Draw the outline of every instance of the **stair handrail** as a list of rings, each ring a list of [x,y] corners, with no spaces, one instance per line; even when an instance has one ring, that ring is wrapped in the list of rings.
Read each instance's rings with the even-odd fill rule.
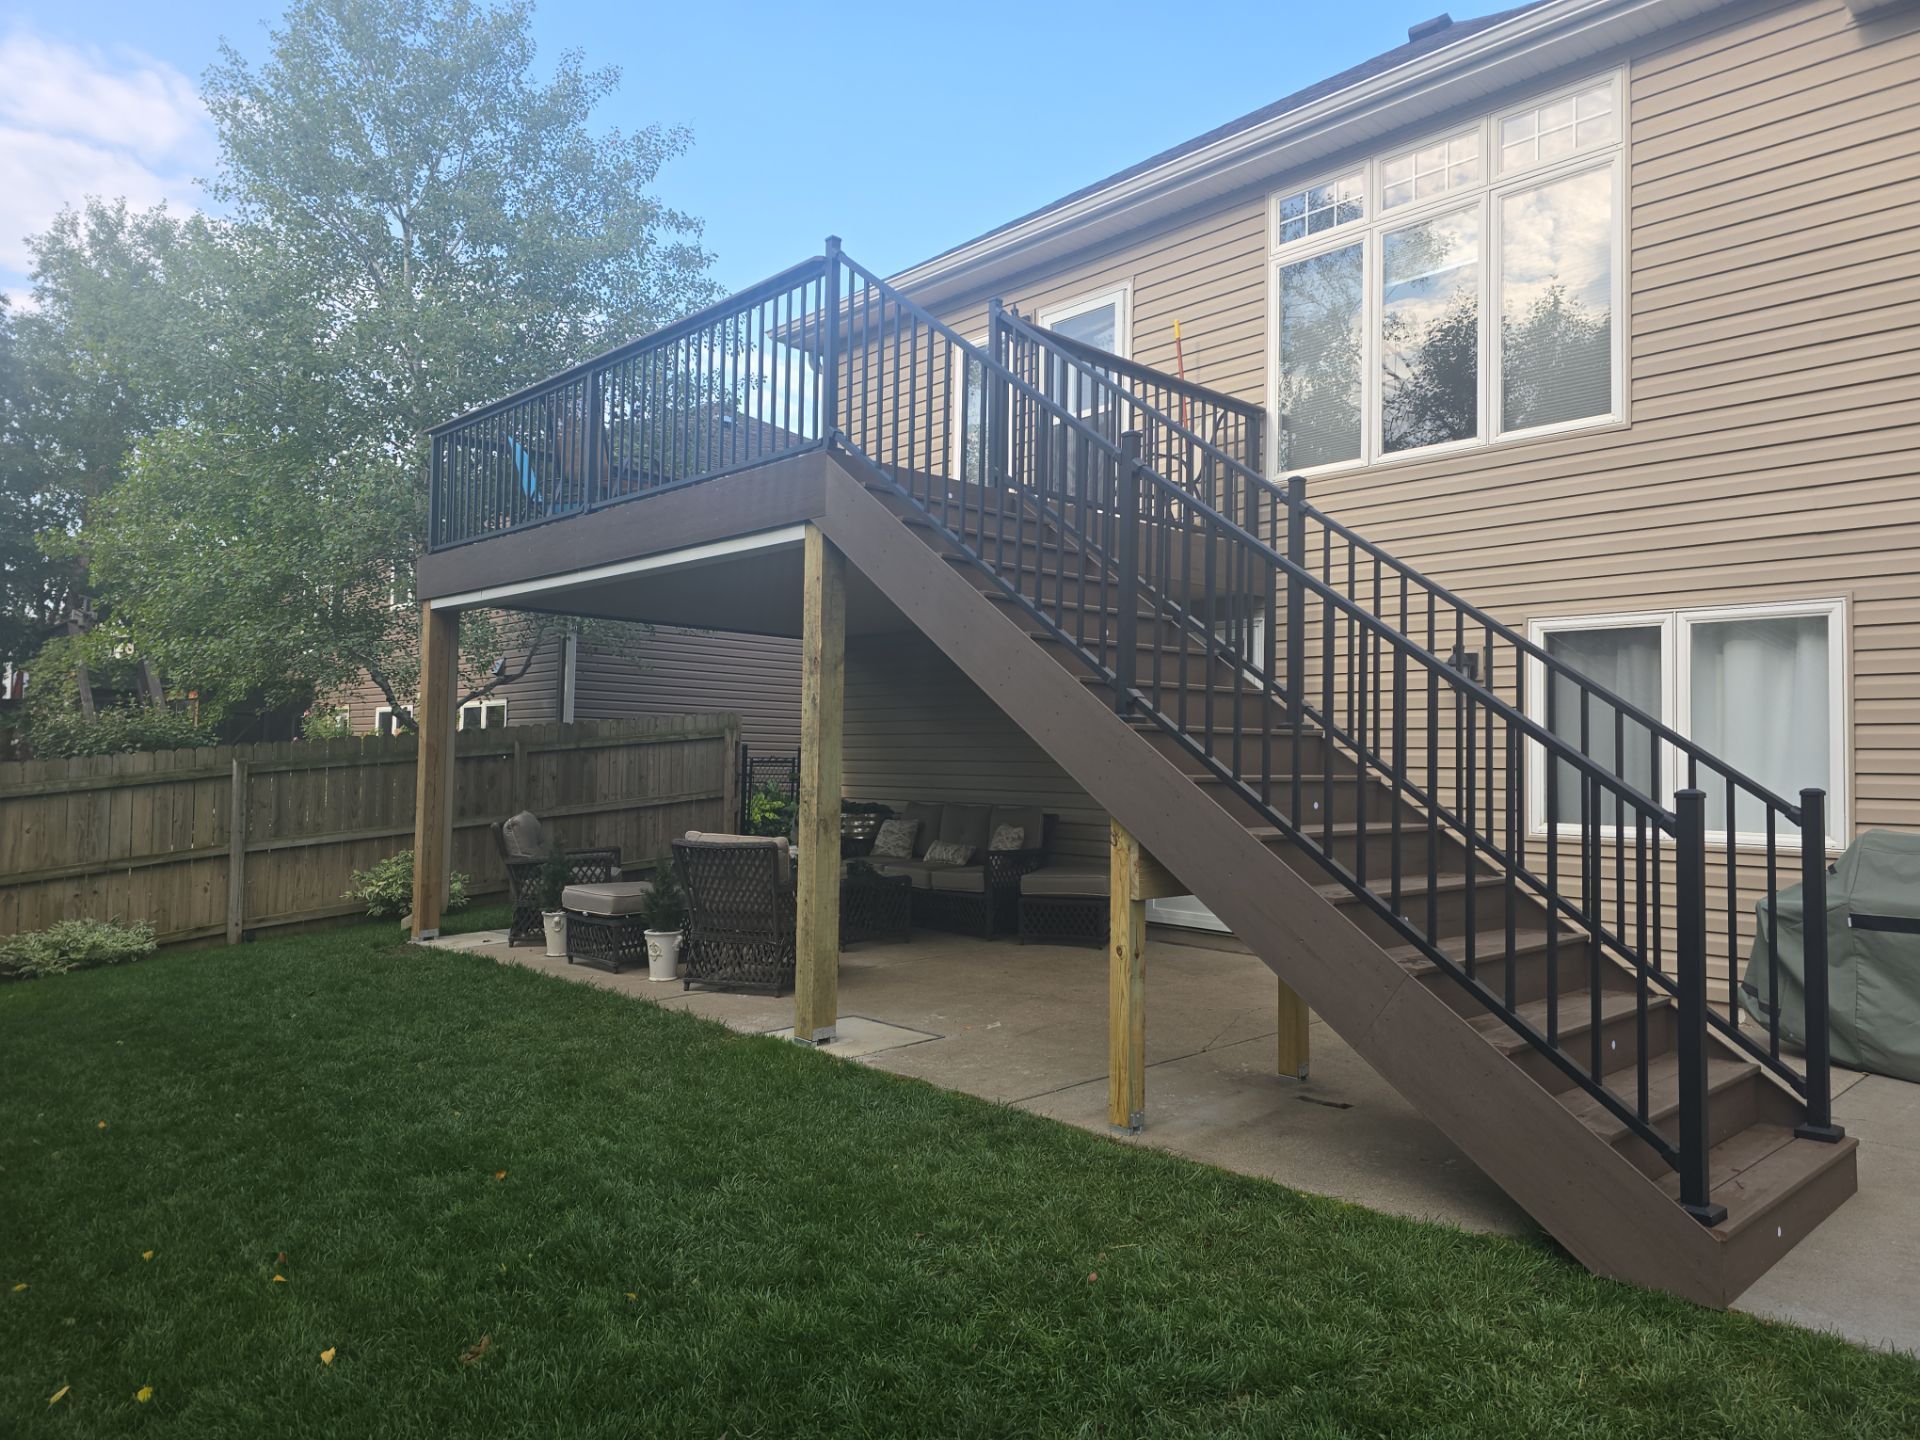
[[[1645,728],[1653,743],[1670,745],[1686,764],[1685,773],[1674,776],[1674,809],[1620,775],[1607,771],[1605,787],[1637,797],[1662,817],[1660,828],[1680,846],[1706,846],[1704,825],[1683,833],[1679,813],[1680,797],[1699,784],[1701,767],[1711,770],[1723,783],[1726,812],[1727,935],[1737,935],[1735,857],[1743,843],[1735,815],[1740,790],[1766,808],[1764,847],[1770,894],[1778,892],[1776,815],[1801,830],[1801,886],[1813,914],[1824,910],[1826,882],[1825,793],[1816,787],[1803,790],[1798,803],[1788,800],[1604,686],[1570,668],[1539,645],[1304,500],[1304,479],[1294,474],[1284,487],[1214,443],[1149,399],[1115,383],[1142,367],[1041,326],[1009,310],[996,309],[993,322],[1012,334],[1061,352],[1083,382],[1118,390],[1126,403],[1202,453],[1248,488],[1267,495],[1270,514],[1288,518],[1287,572],[1297,586],[1301,575],[1316,579],[1300,562],[1300,522],[1310,518],[1450,612],[1484,631],[1489,649],[1495,638],[1513,646],[1519,661],[1539,664],[1550,688],[1557,678],[1575,686],[1585,700],[1595,699]],[[1804,1077],[1781,1059],[1778,1002],[1771,1011],[1764,1042],[1747,1033],[1733,1016],[1708,1008],[1703,1022],[1748,1053],[1807,1102],[1809,1119],[1801,1132],[1830,1140],[1843,1133],[1831,1122],[1830,1040],[1825,1023],[1828,978],[1824,945],[1812,945],[1806,958],[1807,1009]],[[1616,950],[1655,984],[1684,1001],[1678,981],[1622,943]],[[1556,760],[1570,763],[1585,752],[1557,736],[1544,747]],[[1730,1007],[1742,988],[1735,951],[1728,954]],[[1769,947],[1770,1000],[1778,994],[1777,933]],[[1463,674],[1455,684],[1483,704],[1490,691]],[[1526,712],[1501,700],[1494,709],[1511,723]],[[1277,548],[1252,535],[1248,537],[1270,552]],[[1655,779],[1663,772],[1655,748]],[[1596,934],[1605,926],[1587,921]]]
[[[1734,767],[1630,701],[1566,665],[1545,648],[1362,535],[1318,507],[1302,501],[1304,514],[1420,589],[1516,648],[1519,653],[1540,665],[1549,676],[1571,684],[1644,727],[1648,733],[1676,750],[1690,764],[1703,765],[1775,808],[1798,827],[1805,822],[1800,806]],[[1282,511],[1295,505],[1287,487],[1231,454],[1149,401],[1128,392],[1128,402],[1253,487],[1261,488]],[[1138,374],[1142,367],[1030,321],[1010,310],[1003,312],[1011,329],[1070,354],[1083,375],[1096,380],[1107,375]],[[1224,402],[1233,398],[1183,381],[1184,385]]]

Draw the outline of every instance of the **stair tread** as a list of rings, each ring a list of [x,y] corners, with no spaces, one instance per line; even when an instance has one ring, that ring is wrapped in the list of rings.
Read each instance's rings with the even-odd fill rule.
[[[1338,882],[1328,882],[1315,887],[1317,894],[1337,905],[1359,904],[1359,899],[1348,887]],[[1448,893],[1465,890],[1468,876],[1463,871],[1446,871],[1436,875],[1434,889],[1440,893]],[[1429,889],[1426,875],[1422,873],[1417,876],[1405,874],[1402,881],[1402,895],[1425,895]],[[1504,878],[1488,870],[1477,877],[1479,888],[1497,887],[1504,884]]]
[[[1679,1062],[1676,1054],[1669,1052],[1648,1059],[1648,1118],[1656,1122],[1676,1112],[1679,1101]],[[1582,1087],[1576,1086],[1558,1094],[1559,1102],[1604,1140],[1612,1141],[1627,1133],[1627,1126]],[[1709,1096],[1760,1074],[1758,1064],[1710,1054],[1707,1061]],[[1628,1071],[1614,1088],[1617,1096],[1631,1101],[1638,1082]]]
[[[1491,965],[1507,953],[1506,933],[1504,927],[1496,930],[1482,931],[1475,936],[1474,952],[1476,967]],[[1414,972],[1438,968],[1417,946],[1410,944],[1388,948],[1386,954]],[[1514,933],[1513,953],[1524,954],[1546,949],[1549,932],[1542,928],[1517,927]],[[1445,948],[1450,957],[1464,964],[1464,948],[1458,939],[1448,939]],[[1584,937],[1563,927],[1559,933],[1563,947],[1584,943]]]
[[[1560,997],[1558,1033],[1586,1035],[1590,1028],[1591,1014],[1587,990]],[[1499,1049],[1512,1053],[1528,1047],[1529,1042],[1513,1030],[1497,1015],[1486,1012],[1468,1021]],[[1635,1014],[1638,998],[1632,990],[1604,991],[1600,992],[1602,1025]],[[1547,1001],[1543,998],[1515,1005],[1514,1014],[1537,1031],[1544,1033],[1548,1022]],[[1648,998],[1649,1013],[1666,1008],[1672,1003],[1664,992],[1652,992]]]
[[[1787,1125],[1758,1122],[1715,1145],[1709,1152],[1710,1199],[1727,1207],[1727,1217],[1714,1231],[1726,1239],[1763,1220],[1777,1205],[1834,1166],[1844,1163],[1858,1142],[1851,1137],[1832,1142],[1801,1138]],[[1670,1171],[1659,1179],[1660,1186],[1673,1200],[1679,1200],[1680,1182],[1678,1174]]]

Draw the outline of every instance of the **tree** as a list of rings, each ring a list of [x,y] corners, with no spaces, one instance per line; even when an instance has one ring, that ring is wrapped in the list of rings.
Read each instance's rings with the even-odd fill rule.
[[[368,672],[402,715],[417,680],[417,614],[411,602],[410,568],[424,529],[424,428],[703,304],[713,292],[695,222],[651,197],[660,168],[688,144],[684,131],[594,132],[590,115],[619,78],[565,53],[546,82],[534,78],[529,5],[480,6],[465,0],[295,0],[257,69],[227,46],[204,82],[222,153],[214,192],[232,218],[194,222],[197,263],[168,323],[193,327],[214,371],[187,387],[157,385],[153,422],[140,428],[122,481],[91,507],[76,541],[111,618],[111,641],[154,656],[171,678],[217,700],[326,691]],[[478,695],[513,677],[491,671],[506,642],[499,624],[471,616],[462,631],[467,690]]]

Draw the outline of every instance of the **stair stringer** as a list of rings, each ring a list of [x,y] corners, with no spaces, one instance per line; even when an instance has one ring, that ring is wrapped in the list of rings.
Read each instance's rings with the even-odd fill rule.
[[[1021,625],[929,550],[864,486],[852,460],[836,455],[826,483],[820,527],[856,567],[1099,804],[1187,883],[1207,906],[1357,1052],[1568,1250],[1593,1272],[1721,1308],[1731,1301],[1721,1243],[1380,947],[1129,726],[1103,699],[1032,642]]]

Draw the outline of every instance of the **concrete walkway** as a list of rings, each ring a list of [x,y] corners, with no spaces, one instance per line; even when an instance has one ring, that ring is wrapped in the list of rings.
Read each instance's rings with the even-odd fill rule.
[[[1244,952],[1153,940],[1149,944],[1147,1120],[1141,1136],[1127,1140],[1390,1213],[1493,1232],[1527,1231],[1531,1220],[1317,1018],[1311,1026],[1312,1070],[1306,1083],[1275,1075],[1276,984],[1264,965]],[[1106,1133],[1106,959],[1099,949],[1015,945],[919,931],[911,943],[861,945],[844,952],[841,967],[842,1040],[828,1053]],[[1860,1192],[1742,1298],[1736,1308],[1840,1333],[1862,1343],[1920,1352],[1920,1086],[1837,1071],[1847,1086],[1835,1101],[1836,1118],[1860,1139]],[[792,1025],[792,999],[685,991],[677,984],[652,984],[642,970],[616,976],[506,946],[504,931],[435,941],[704,1016],[746,1033],[776,1033]]]

